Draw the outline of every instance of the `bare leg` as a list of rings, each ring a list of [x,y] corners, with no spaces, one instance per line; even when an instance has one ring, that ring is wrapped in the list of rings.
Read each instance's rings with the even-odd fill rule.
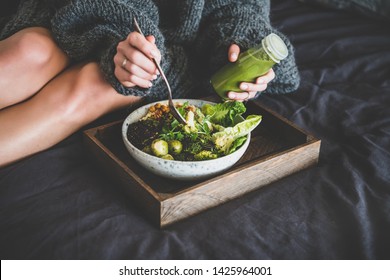
[[[62,140],[85,125],[106,113],[137,102],[139,98],[122,96],[116,93],[103,79],[96,63],[91,63],[76,66],[62,72],[69,63],[68,59],[51,38],[50,32],[43,28],[34,27],[23,30],[0,42],[0,167],[48,148]]]
[[[32,27],[23,30],[0,42],[0,109],[4,108],[22,101],[30,97],[38,91],[50,80],[67,66],[68,62],[68,58],[57,46],[52,39],[49,31],[43,28],[37,27]]]
[[[139,101],[138,97],[120,95],[105,81],[96,63],[88,63],[67,69],[51,81],[39,92],[30,99],[22,103],[3,109],[0,113],[0,167],[48,148],[57,143],[99,117],[109,112],[129,105]]]

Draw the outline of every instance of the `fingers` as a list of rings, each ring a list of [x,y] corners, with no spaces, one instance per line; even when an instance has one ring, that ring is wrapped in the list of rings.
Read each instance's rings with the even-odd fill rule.
[[[157,47],[154,43],[154,36],[143,37],[142,35],[137,32],[131,32],[127,38],[127,42],[136,49],[143,53],[146,57],[151,58],[149,59],[154,58],[159,62],[161,61],[161,56],[160,52]]]
[[[255,92],[262,91],[266,90],[268,84],[262,81],[259,84],[257,80],[256,83],[250,83],[242,82],[239,87],[240,87],[241,90],[246,91],[253,91]]]
[[[152,81],[157,78],[158,71],[152,59],[155,58],[159,63],[161,59],[160,52],[155,44],[155,37],[150,35],[151,36],[144,37],[137,32],[132,32],[126,39],[118,44],[117,48],[117,52],[114,57],[115,69],[115,75],[122,84],[127,87],[139,86],[143,88],[148,88],[152,86]]]
[[[233,44],[229,47],[228,54],[228,60],[231,62],[235,62],[237,59],[240,52],[240,49],[238,45],[234,44]]]
[[[137,65],[145,71],[152,75],[156,73],[157,70],[154,62],[150,59],[155,58],[158,62],[162,59],[159,51],[154,43],[152,43],[145,38],[137,32],[134,32],[129,35],[122,48],[123,55],[128,59],[130,63]],[[149,39],[153,40],[154,37]]]
[[[228,92],[227,95],[229,99],[240,101],[247,101],[245,100],[251,99],[255,97],[257,92],[236,92],[230,91],[232,92]]]
[[[256,83],[260,84],[264,83],[268,83],[274,79],[275,77],[275,73],[273,69],[271,68],[266,74],[262,76],[257,78]]]
[[[150,36],[146,36],[146,39],[153,44],[155,44],[155,37],[152,35],[148,35]]]
[[[150,88],[152,85],[152,81],[156,79],[158,75],[154,74],[151,74],[145,71],[141,68],[135,64],[129,62],[123,67],[116,67],[115,70],[115,75],[120,82],[125,86],[127,87],[138,86],[144,88]],[[114,61],[116,60],[114,57]],[[115,63],[118,64],[120,63]]]
[[[227,93],[228,98],[231,99],[241,101],[250,99],[255,97],[257,93],[266,90],[267,87],[269,82],[273,80],[275,78],[275,74],[272,68],[265,75],[261,76],[256,79],[255,83],[251,83],[245,82],[240,83],[240,89],[244,92],[234,92],[232,91]]]

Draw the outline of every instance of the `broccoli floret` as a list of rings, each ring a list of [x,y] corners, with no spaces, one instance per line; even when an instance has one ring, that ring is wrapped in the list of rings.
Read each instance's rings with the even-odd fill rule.
[[[203,148],[201,144],[202,143],[196,142],[190,142],[187,144],[186,151],[187,152],[192,154],[196,154],[200,152],[200,150],[201,152]]]
[[[213,153],[210,151],[202,150],[202,151],[194,155],[194,159],[197,160],[208,160],[218,158],[218,155],[214,153]]]

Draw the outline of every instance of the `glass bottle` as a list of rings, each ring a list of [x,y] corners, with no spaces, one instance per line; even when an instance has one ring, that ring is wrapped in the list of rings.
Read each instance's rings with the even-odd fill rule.
[[[230,91],[239,92],[244,91],[239,88],[240,82],[255,82],[256,78],[263,75],[269,71],[273,66],[275,64],[286,58],[288,54],[288,50],[286,45],[278,35],[271,33],[262,40],[261,44],[247,50],[247,51],[240,54],[236,62],[227,64],[214,74],[211,79],[211,83],[214,89],[223,100],[229,99],[226,94]]]

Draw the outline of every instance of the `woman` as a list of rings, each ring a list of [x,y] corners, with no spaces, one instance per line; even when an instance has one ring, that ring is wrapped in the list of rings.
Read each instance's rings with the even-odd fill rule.
[[[170,0],[44,0],[22,0],[17,12],[1,26],[0,43],[0,167],[48,148],[75,132],[87,124],[109,112],[130,106],[139,102],[166,99],[166,88],[150,58],[156,58],[161,64],[171,85],[175,98],[207,96],[214,93],[209,85],[210,75],[228,61],[234,62],[242,49],[246,49],[260,42],[263,37],[272,32],[281,36],[287,44],[292,55],[292,46],[284,36],[272,28],[269,21],[270,2],[266,0]],[[298,86],[299,78],[293,55],[252,83],[241,83],[242,92],[227,92],[229,99],[242,100],[253,98],[260,92],[279,93],[293,92]],[[146,35],[146,39],[134,30],[132,17],[136,17]],[[267,85],[273,79],[272,85]]]

